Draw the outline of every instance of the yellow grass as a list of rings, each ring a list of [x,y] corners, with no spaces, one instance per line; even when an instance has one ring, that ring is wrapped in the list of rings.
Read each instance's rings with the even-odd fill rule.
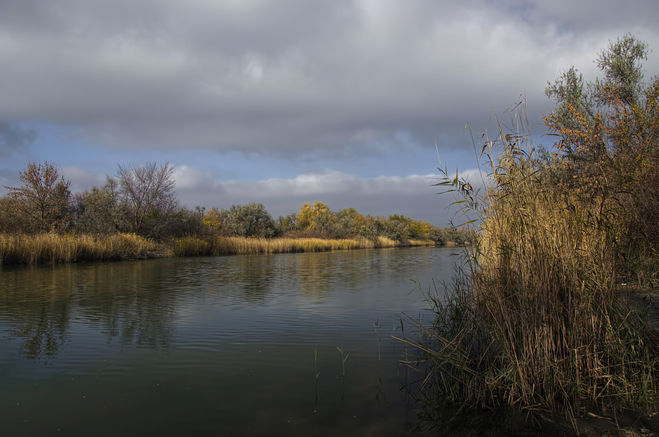
[[[407,246],[433,246],[434,242],[430,240],[412,240],[405,242],[399,242],[383,237],[378,237],[376,241],[363,238],[345,239],[297,238],[275,238],[271,239],[238,237],[217,237],[211,240],[205,240],[195,237],[184,237],[173,241],[172,246],[174,254],[178,256],[219,255],[254,254],[294,253],[301,252],[313,252],[337,250],[346,250]]]
[[[520,149],[508,144],[493,167],[493,183],[477,211],[482,211],[481,229],[466,266],[467,274],[459,275],[453,287],[434,297],[434,311],[437,316],[432,329],[425,329],[426,339],[419,347],[429,354],[432,372],[426,380],[442,401],[482,408],[512,407],[538,411],[563,412],[571,422],[588,410],[601,415],[614,415],[626,409],[650,413],[656,404],[658,363],[656,336],[647,329],[646,322],[616,298],[616,242],[620,234],[611,215],[618,213],[611,197],[593,198],[580,196],[551,182],[555,167],[539,165]],[[472,194],[463,188],[467,199]]]
[[[186,237],[174,239],[166,244],[160,244],[134,234],[119,234],[102,236],[44,233],[35,235],[15,234],[0,234],[0,264],[23,264],[68,263],[84,261],[96,261],[151,258],[173,256],[207,256],[249,254],[263,254],[309,252],[407,246],[431,246],[435,243],[430,240],[413,240],[398,242],[381,236],[374,240],[363,239],[277,238],[271,239],[236,237],[215,237],[207,239],[196,237]]]
[[[15,234],[17,235],[0,234],[0,264],[68,263],[82,261],[93,261],[146,258],[158,256],[163,254],[156,243],[134,234],[120,234],[100,236],[45,233],[33,235]]]

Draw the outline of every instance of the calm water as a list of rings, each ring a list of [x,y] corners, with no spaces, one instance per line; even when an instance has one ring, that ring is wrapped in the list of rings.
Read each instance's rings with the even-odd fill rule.
[[[399,317],[402,313],[429,318],[423,293],[412,280],[419,281],[423,290],[451,276],[459,249],[412,248],[283,255],[174,259],[33,268],[5,268],[0,271],[0,423],[2,435],[394,435],[410,433],[417,423],[417,409],[403,387],[419,376],[397,362],[412,352],[390,337],[401,333]]]

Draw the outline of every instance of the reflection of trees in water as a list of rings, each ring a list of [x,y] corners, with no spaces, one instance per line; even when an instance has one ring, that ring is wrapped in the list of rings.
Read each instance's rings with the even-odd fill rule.
[[[48,269],[27,268],[2,271],[0,279],[0,313],[4,322],[8,323],[10,335],[25,340],[22,344],[22,352],[28,359],[51,358],[55,357],[60,346],[65,340],[66,333],[69,328],[70,308],[69,292],[58,285],[58,281],[52,279],[49,275],[53,271]],[[40,281],[33,281],[38,277],[43,279]],[[40,274],[45,271],[46,275]]]
[[[390,257],[386,255],[385,248],[376,251],[370,250],[300,254],[297,259],[291,275],[295,282],[295,285],[303,295],[323,298],[327,296],[330,291],[339,288],[346,290],[359,290],[366,281],[370,281],[373,277],[389,270]]]
[[[99,268],[90,268],[84,277],[78,295],[78,310],[86,319],[94,321],[100,324],[109,341],[117,336],[124,345],[133,344],[155,348],[166,348],[172,337],[172,321],[176,307],[177,293],[177,281],[181,281],[178,274],[178,264],[169,260],[156,260],[158,261],[106,264]]]
[[[23,351],[26,358],[35,359],[56,356],[71,327],[71,320],[80,318],[91,324],[98,324],[111,342],[117,336],[121,343],[163,348],[167,346],[172,336],[172,321],[175,308],[176,290],[168,280],[177,278],[176,263],[159,262],[133,262],[109,263],[81,266],[60,266],[49,268],[19,269],[5,272],[0,276],[0,289],[5,290],[0,296],[0,313],[10,326],[10,331],[13,336],[23,339]]]
[[[166,348],[173,337],[173,321],[177,306],[184,300],[201,298],[205,295],[239,300],[243,302],[262,302],[272,290],[299,292],[303,296],[322,299],[337,290],[359,292],[364,286],[387,282],[395,275],[406,274],[406,263],[427,264],[431,258],[400,256],[403,252],[393,249],[259,256],[246,256],[194,259],[165,259],[146,261],[30,268],[4,269],[0,275],[0,326],[7,324],[12,335],[22,340],[23,355],[31,359],[55,357],[72,328],[72,320],[80,321],[86,328],[92,327],[107,337],[108,343],[117,340],[126,345],[138,345],[153,348]]]
[[[245,300],[249,302],[263,301],[272,287],[274,274],[276,269],[275,257],[266,255],[257,257],[249,256],[241,256],[236,258],[238,266],[234,270],[237,274],[235,279],[232,282],[240,286]]]
[[[43,357],[52,358],[56,356],[59,346],[63,343],[69,320],[68,316],[69,310],[67,301],[58,301],[54,302],[45,302],[27,307],[22,309],[22,314],[17,314],[13,321],[13,326],[10,332],[13,336],[25,339],[22,349],[25,356],[30,359],[37,359]]]
[[[249,302],[263,301],[271,290],[289,290],[298,292],[307,297],[324,298],[333,290],[338,289],[353,291],[359,291],[365,282],[372,283],[377,280],[381,281],[405,267],[395,249],[381,249],[332,252],[247,256],[242,256],[208,259],[206,267],[194,266],[198,270],[204,270],[205,277],[199,280],[202,288],[209,294],[228,294],[232,297]],[[231,292],[236,290],[240,291],[239,296]]]

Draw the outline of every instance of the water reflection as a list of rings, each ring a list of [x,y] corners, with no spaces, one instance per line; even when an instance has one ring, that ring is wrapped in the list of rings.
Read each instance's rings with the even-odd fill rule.
[[[145,347],[160,350],[167,349],[181,327],[188,329],[199,339],[217,342],[217,338],[242,331],[243,335],[264,335],[265,330],[305,330],[305,311],[314,311],[309,315],[336,319],[335,327],[314,327],[314,331],[325,328],[329,333],[338,326],[362,322],[358,320],[347,320],[342,311],[375,312],[374,321],[379,310],[399,306],[407,301],[404,289],[392,289],[391,284],[404,282],[412,277],[409,272],[432,272],[438,265],[432,250],[411,252],[393,249],[325,253],[185,259],[174,259],[33,268],[4,268],[0,273],[0,326],[9,332],[9,336],[20,342],[23,356],[32,360],[56,357],[66,343],[72,329],[91,343],[103,335],[106,343]],[[197,327],[204,318],[212,318],[203,331]],[[377,293],[364,292],[373,288]]]
[[[452,270],[451,250],[421,248],[285,255],[174,259],[33,268],[5,268],[0,271],[0,402],[0,420],[6,435],[51,435],[61,428],[66,435],[84,435],[104,422],[108,435],[216,434],[220,429],[231,435],[332,435],[401,434],[409,430],[414,416],[407,397],[400,390],[409,376],[398,362],[404,355],[404,346],[390,337],[401,332],[397,316],[402,312],[415,315],[426,307],[421,293],[410,292],[413,278],[430,285],[432,278],[447,278]]]
[[[78,266],[72,265],[38,268],[5,270],[0,275],[0,321],[9,326],[10,335],[24,340],[22,348],[26,357],[31,359],[54,358],[66,340],[67,333],[73,323],[85,325],[105,335],[109,343],[116,337],[123,343],[158,348],[166,347],[172,334],[171,322],[176,307],[175,294],[165,290],[163,270],[168,265],[161,263],[139,262],[128,262]]]

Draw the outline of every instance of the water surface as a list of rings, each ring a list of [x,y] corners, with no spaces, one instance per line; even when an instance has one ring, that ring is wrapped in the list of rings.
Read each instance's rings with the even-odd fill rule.
[[[404,388],[416,376],[398,362],[413,353],[390,336],[401,334],[400,314],[429,318],[424,293],[433,283],[450,279],[460,249],[409,248],[298,254],[173,259],[28,268],[5,268],[0,271],[0,421],[4,435],[397,435],[411,433],[417,424],[417,409]]]

